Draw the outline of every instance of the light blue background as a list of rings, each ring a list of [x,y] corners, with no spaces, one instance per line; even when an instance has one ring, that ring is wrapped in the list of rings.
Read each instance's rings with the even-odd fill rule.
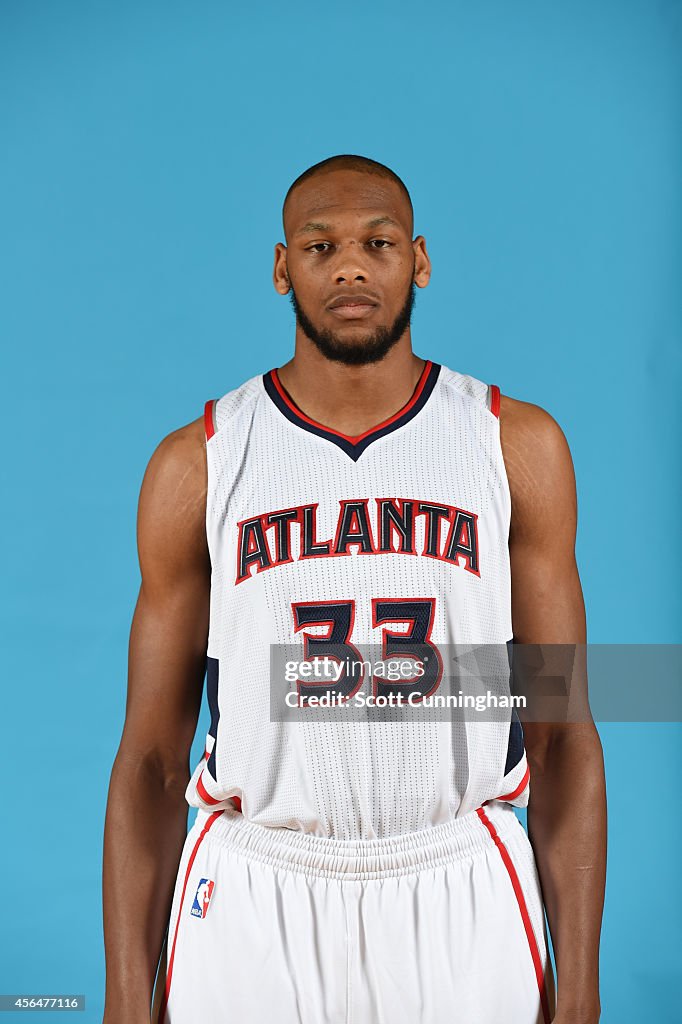
[[[136,501],[145,465],[162,435],[200,415],[204,401],[291,357],[293,312],[271,285],[273,244],[282,238],[279,209],[287,186],[305,167],[335,152],[359,152],[391,165],[407,182],[435,269],[429,289],[419,292],[412,332],[415,352],[500,385],[504,393],[545,406],[562,425],[573,451],[579,494],[578,554],[592,642],[680,643],[680,365],[682,6],[675,0],[574,0],[570,4],[518,3],[272,3],[37,2],[0,4],[0,189],[3,460],[3,660],[0,992],[85,992],[88,1023],[101,1021],[104,978],[100,893],[102,828],[109,775],[125,713],[127,636],[139,582],[135,545]],[[674,1019],[680,983],[680,726],[602,726],[610,799],[609,876],[603,937],[602,992],[604,1024]],[[204,708],[192,757],[198,760],[208,719]]]

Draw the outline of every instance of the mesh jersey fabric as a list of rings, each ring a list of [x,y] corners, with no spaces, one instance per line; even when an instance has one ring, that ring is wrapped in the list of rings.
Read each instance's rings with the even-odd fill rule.
[[[518,723],[503,721],[404,720],[278,721],[271,715],[270,658],[272,645],[302,644],[304,635],[325,636],[325,625],[297,627],[296,609],[335,604],[349,606],[352,644],[380,644],[384,630],[394,635],[407,628],[405,619],[377,619],[377,601],[405,601],[430,608],[430,641],[436,645],[507,645],[512,639],[510,566],[508,544],[511,503],[491,385],[428,360],[411,401],[390,420],[357,439],[349,439],[307,418],[285,395],[275,371],[256,375],[208,406],[206,531],[212,567],[207,688],[211,719],[203,756],[193,772],[185,795],[190,805],[209,811],[229,807],[235,798],[248,821],[341,840],[385,838],[439,825],[500,797],[524,807],[529,795],[529,770]]]

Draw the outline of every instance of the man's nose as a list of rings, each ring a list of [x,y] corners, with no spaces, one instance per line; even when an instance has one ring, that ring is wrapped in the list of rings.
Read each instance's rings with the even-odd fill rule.
[[[361,247],[352,242],[338,248],[331,270],[334,283],[353,283],[359,281],[365,282],[370,278],[365,255]]]

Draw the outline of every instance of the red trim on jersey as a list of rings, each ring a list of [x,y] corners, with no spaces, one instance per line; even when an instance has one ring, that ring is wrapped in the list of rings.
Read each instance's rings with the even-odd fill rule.
[[[500,796],[494,799],[502,801],[508,801],[514,799],[519,796],[526,786],[530,777],[530,766],[527,764],[523,778],[516,788],[512,792]]]
[[[501,396],[499,387],[494,384],[490,385],[491,398],[490,411],[499,419],[500,401]]]
[[[412,396],[408,402],[392,416],[367,430],[360,435],[350,436],[322,424],[303,413],[291,400],[280,382],[276,367],[271,370],[271,378],[282,399],[296,416],[317,428],[337,436],[351,443],[356,444],[363,439],[376,432],[382,430],[409,411],[418,399],[422,391],[432,365],[432,360],[427,360]]]
[[[214,805],[222,801],[212,797],[207,791],[202,781],[201,774],[197,781],[197,790],[203,801],[209,804]],[[242,807],[241,800],[237,795],[230,798],[236,809],[241,812]],[[209,754],[207,749],[204,754],[204,758],[208,760]]]
[[[533,962],[539,991],[544,1023],[549,1024],[551,1020],[543,967],[537,943],[525,900],[522,887],[512,860],[507,849],[501,840],[493,824],[481,806],[476,812],[488,831],[499,852],[508,873],[516,896]]]
[[[206,440],[208,442],[215,433],[214,410],[216,400],[209,400],[205,403],[204,412],[204,424]]]
[[[204,802],[213,805],[220,803],[220,800],[212,797],[208,792],[205,787],[202,780],[203,770],[201,775],[200,775],[197,781],[197,791]]]
[[[175,950],[179,926],[182,916],[186,890],[191,869],[200,845],[206,834],[224,811],[215,811],[207,820],[195,844],[187,865],[172,944],[170,956],[168,963],[165,989],[160,1008],[159,1017],[159,1023],[163,1024],[165,1018],[171,982]]]

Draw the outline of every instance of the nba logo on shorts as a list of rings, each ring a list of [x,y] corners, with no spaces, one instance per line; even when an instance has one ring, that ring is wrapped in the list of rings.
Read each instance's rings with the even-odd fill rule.
[[[214,887],[214,881],[202,877],[199,882],[191,909],[191,915],[201,918],[205,918],[208,908]]]

